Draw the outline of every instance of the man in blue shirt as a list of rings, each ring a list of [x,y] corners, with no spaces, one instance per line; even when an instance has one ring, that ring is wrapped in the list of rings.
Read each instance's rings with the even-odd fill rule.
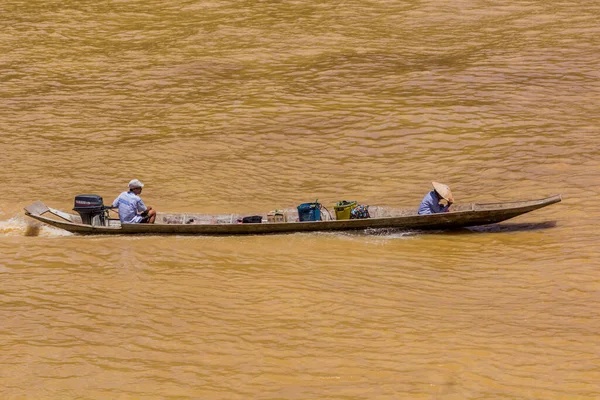
[[[118,207],[119,216],[121,223],[154,223],[156,218],[156,211],[151,208],[153,207],[146,207],[140,196],[144,184],[136,179],[134,179],[129,182],[129,192],[122,192],[114,201],[112,205],[114,207]]]
[[[450,207],[454,201],[452,194],[448,186],[437,182],[432,182],[433,187],[434,189],[425,196],[418,210],[418,214],[433,214],[437,213],[448,212]],[[447,205],[443,203],[447,201]]]

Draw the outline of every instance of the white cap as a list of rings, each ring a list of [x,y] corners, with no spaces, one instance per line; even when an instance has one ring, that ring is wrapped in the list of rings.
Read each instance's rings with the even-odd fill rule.
[[[134,179],[129,182],[129,188],[132,189],[136,188],[140,188],[144,187],[144,184],[140,181],[138,179]]]

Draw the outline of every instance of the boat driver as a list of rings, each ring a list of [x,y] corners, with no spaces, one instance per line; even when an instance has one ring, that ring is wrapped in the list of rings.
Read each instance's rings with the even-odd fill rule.
[[[418,214],[431,214],[447,212],[454,201],[450,188],[446,185],[436,182],[432,182],[433,190],[426,195],[422,201],[418,210]]]
[[[121,193],[114,201],[112,205],[114,207],[118,207],[119,216],[121,223],[135,224],[136,223],[154,223],[156,218],[156,211],[151,208],[153,207],[146,207],[140,196],[144,184],[136,179],[134,179],[129,182],[129,191]]]

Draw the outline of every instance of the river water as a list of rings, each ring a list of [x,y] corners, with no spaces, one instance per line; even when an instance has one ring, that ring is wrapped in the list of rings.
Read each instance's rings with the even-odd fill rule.
[[[403,399],[600,399],[600,253],[598,243],[600,216],[600,83],[600,4],[589,1],[522,1],[503,4],[489,1],[197,1],[30,1],[4,0],[0,5],[0,185],[0,394],[2,398]],[[318,199],[327,206],[346,198],[366,204],[416,208],[434,180],[449,184],[458,203],[535,199],[561,193],[563,202],[496,226],[446,233],[395,232],[234,237],[80,237],[47,227],[31,228],[21,209],[35,200],[69,211],[76,193],[98,193],[109,203],[133,177],[145,181],[144,200],[162,212],[246,213],[288,207]]]

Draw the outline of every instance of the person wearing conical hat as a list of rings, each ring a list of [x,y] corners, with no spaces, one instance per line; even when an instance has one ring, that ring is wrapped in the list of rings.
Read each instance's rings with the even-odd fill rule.
[[[418,210],[418,214],[431,214],[448,212],[450,207],[455,202],[449,187],[447,185],[436,182],[432,182],[433,190],[426,195],[422,201]]]

